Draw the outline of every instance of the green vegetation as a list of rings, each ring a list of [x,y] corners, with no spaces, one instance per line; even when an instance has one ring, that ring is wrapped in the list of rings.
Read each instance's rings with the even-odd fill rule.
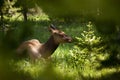
[[[111,80],[115,77],[114,76],[110,76],[113,74],[120,71],[120,70],[119,66],[109,67],[103,68],[105,67],[101,68],[101,63],[99,62],[106,60],[109,56],[109,50],[105,50],[106,45],[99,45],[102,43],[102,39],[99,35],[95,29],[95,28],[91,22],[88,23],[87,22],[84,26],[80,26],[75,29],[74,30],[74,25],[70,24],[72,25],[66,26],[69,27],[69,30],[65,29],[65,32],[68,33],[71,31],[70,35],[74,37],[75,34],[75,42],[71,44],[62,44],[55,52],[52,56],[50,60],[46,60],[42,59],[37,61],[34,63],[31,62],[28,58],[17,61],[17,62],[13,60],[12,66],[14,63],[15,69],[19,73],[21,73],[25,75],[30,75],[25,78],[30,77],[34,80],[57,80],[55,79],[60,80],[105,80],[109,79]],[[35,27],[35,34],[32,36],[36,37],[35,36],[39,39],[39,37],[41,41],[44,40],[44,38],[42,35],[47,32],[38,33],[40,29],[45,30],[47,30],[46,29],[39,27]],[[48,33],[44,35],[45,36],[45,41],[49,35],[48,35],[49,33]],[[64,29],[66,25],[62,25],[63,28],[64,26]],[[77,35],[76,32],[76,31],[78,31]],[[118,76],[116,79],[117,80],[117,78],[119,78]],[[57,26],[60,27],[62,27],[61,26]]]
[[[120,45],[119,40],[120,42],[120,36],[119,15],[117,15],[120,11],[116,11],[120,8],[118,6],[119,4],[115,2],[116,6],[112,7],[113,14],[110,10],[110,3],[112,6],[112,0],[108,3],[101,0],[100,5],[94,8],[93,7],[100,2],[95,1],[96,4],[94,4],[93,0],[88,2],[86,1],[78,1],[76,2],[67,0],[64,2],[63,0],[59,1],[60,0],[51,2],[47,0],[41,1],[43,0],[35,0],[31,1],[27,0],[24,1],[20,0],[1,0],[0,3],[0,80],[120,80]],[[50,35],[48,27],[51,23],[56,25],[56,27],[62,30],[73,38],[73,42],[71,43],[61,44],[53,54],[50,59],[41,59],[34,62],[31,61],[28,56],[22,57],[16,54],[16,50],[19,45],[24,41],[34,38],[40,40],[41,44],[47,41]],[[83,2],[85,5],[78,6]],[[107,11],[111,12],[108,16]],[[80,2],[82,2],[78,5],[75,5]],[[79,6],[81,10],[78,10]],[[104,15],[99,15],[102,13]],[[74,3],[74,7],[72,6]]]

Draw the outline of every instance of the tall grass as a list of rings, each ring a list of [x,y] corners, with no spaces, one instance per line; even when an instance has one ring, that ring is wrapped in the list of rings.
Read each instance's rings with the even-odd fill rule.
[[[99,64],[94,64],[94,65],[90,63],[88,65],[84,65],[77,63],[77,66],[73,57],[75,53],[74,53],[70,51],[74,49],[75,42],[69,44],[68,43],[64,44],[61,44],[54,53],[49,60],[41,59],[37,61],[34,63],[29,60],[29,58],[25,58],[18,60],[12,60],[14,59],[9,60],[11,66],[14,67],[14,71],[26,77],[21,78],[27,80],[25,79],[40,80],[109,80],[118,80],[119,76],[118,75],[116,79],[114,76],[115,74],[119,74],[120,72],[120,68],[119,66],[106,68],[96,69],[98,68],[93,66]],[[13,22],[10,23],[15,25],[13,26],[17,26],[16,29],[16,34],[17,36],[15,38],[17,42],[19,36],[17,35],[20,35],[24,27],[26,26],[24,35],[26,35],[24,40],[35,38],[39,40],[42,43],[46,42],[50,36],[51,35],[48,29],[48,24],[49,26],[50,22],[47,15],[46,18],[44,14],[44,16],[39,20],[43,20],[39,22],[37,18],[36,21],[28,21],[28,25],[24,25],[22,21],[20,24],[19,20],[17,23],[17,21],[13,23]],[[81,37],[81,35],[80,34],[87,28],[86,26],[86,22],[85,24],[77,23],[73,23],[69,24],[63,23],[64,24],[57,23],[57,28],[59,28],[65,32],[69,35],[74,38],[77,36],[77,37]],[[32,34],[28,32],[27,33],[27,28],[30,28],[31,28]],[[77,60],[78,58],[80,56],[76,56]],[[12,36],[13,38],[13,35]],[[17,57],[18,59],[18,56]],[[103,59],[103,56],[102,57]],[[100,67],[100,64],[99,65]]]
[[[39,60],[34,63],[33,63],[28,59],[26,59],[20,60],[14,63],[16,68],[16,71],[24,73],[24,75],[28,75],[28,73],[32,80],[100,80],[104,79],[107,80],[106,76],[109,78],[111,77],[106,75],[113,75],[117,70],[119,73],[120,69],[119,67],[116,67],[106,68],[100,69],[92,68],[88,66],[84,66],[84,68],[78,67],[77,68],[71,64],[75,64],[74,63],[71,57],[74,54],[71,54],[71,50],[72,50],[74,45],[73,43],[69,44],[65,43],[67,44],[61,44],[51,57],[51,59],[50,60],[46,60],[42,59]],[[34,27],[35,32],[32,38],[36,38],[40,40],[41,42],[45,42],[49,38],[50,34],[47,29],[47,26],[39,26],[37,23]],[[75,25],[71,25],[65,26],[67,25],[63,25],[57,26],[62,29],[66,32],[66,33],[70,35],[74,38],[76,36],[80,36],[80,33],[84,30],[85,26],[80,24],[79,25],[77,24],[78,25],[73,24]],[[92,65],[91,63],[90,65]]]

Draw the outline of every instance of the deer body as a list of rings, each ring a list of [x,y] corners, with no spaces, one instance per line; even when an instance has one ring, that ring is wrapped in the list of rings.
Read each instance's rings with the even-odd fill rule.
[[[40,43],[39,40],[35,39],[29,40],[22,43],[17,50],[17,52],[21,54],[24,50],[27,50],[28,55],[29,55],[32,60],[38,59],[42,57],[43,58],[47,58],[51,56],[57,48],[58,47],[60,43],[65,43],[73,41],[72,40],[72,38],[66,35],[64,32],[57,29],[52,25],[51,24],[50,28],[49,28],[52,34],[46,43]]]

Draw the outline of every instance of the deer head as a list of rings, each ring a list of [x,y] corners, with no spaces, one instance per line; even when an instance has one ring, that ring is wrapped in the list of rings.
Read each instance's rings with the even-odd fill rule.
[[[66,34],[64,34],[66,33],[62,31],[57,29],[54,25],[51,24],[49,27],[50,32],[51,32],[55,42],[59,44],[60,43],[68,43],[72,42],[72,38]]]

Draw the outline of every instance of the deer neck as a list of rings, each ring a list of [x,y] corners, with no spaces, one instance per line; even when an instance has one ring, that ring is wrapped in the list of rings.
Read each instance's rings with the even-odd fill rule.
[[[44,46],[44,50],[45,50],[43,54],[43,57],[50,57],[48,56],[52,55],[59,45],[59,43],[56,43],[54,37],[52,35],[48,40],[43,46]]]

